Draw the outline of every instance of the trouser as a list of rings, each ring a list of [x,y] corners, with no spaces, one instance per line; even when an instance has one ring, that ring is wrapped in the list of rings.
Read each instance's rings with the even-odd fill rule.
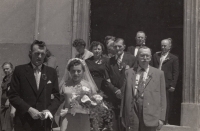
[[[15,116],[14,121],[14,131],[51,131],[51,121],[50,119],[44,120],[39,120],[41,119],[34,120],[30,117],[26,118],[26,119],[23,117]]]
[[[167,89],[166,93],[167,101],[167,105],[166,116],[165,123],[168,124],[168,123],[171,124],[170,121],[171,116],[172,118],[172,113],[173,105],[174,93],[173,92],[169,92]]]
[[[119,117],[120,113],[120,109],[118,108],[117,108],[112,111],[114,111],[112,123],[113,123],[113,131],[125,131],[125,128],[122,124],[121,118]]]

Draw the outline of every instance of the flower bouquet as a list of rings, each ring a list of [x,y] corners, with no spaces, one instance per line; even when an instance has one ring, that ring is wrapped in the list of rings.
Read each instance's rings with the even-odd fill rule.
[[[82,86],[78,88],[78,93],[72,93],[72,95],[70,105],[71,105],[70,112],[73,116],[74,115],[77,113],[77,109],[81,106],[81,109],[85,111],[88,111],[89,116],[90,114],[90,118],[91,126],[92,130],[97,131],[101,128],[105,120],[102,118],[105,118],[105,116],[110,119],[106,122],[110,124],[110,127],[112,127],[111,125],[112,113],[110,107],[107,103],[103,101],[103,94],[93,94],[89,88],[85,86]],[[62,111],[61,112],[61,117],[62,115]],[[65,113],[63,112],[64,113],[63,116]]]

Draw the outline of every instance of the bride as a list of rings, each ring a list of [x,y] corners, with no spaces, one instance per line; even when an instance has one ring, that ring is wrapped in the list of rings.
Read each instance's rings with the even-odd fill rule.
[[[61,131],[90,131],[90,124],[89,113],[89,109],[85,108],[78,104],[72,108],[71,102],[74,95],[80,95],[80,90],[83,86],[89,88],[91,93],[96,93],[97,88],[92,78],[84,61],[78,58],[74,58],[68,61],[67,70],[65,73],[61,89],[61,94],[63,94],[65,99],[63,108],[61,111],[61,128],[60,126]],[[75,109],[75,114],[73,114],[74,112]]]

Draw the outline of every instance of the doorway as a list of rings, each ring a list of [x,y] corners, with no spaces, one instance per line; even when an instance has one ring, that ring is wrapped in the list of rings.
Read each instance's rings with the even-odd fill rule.
[[[169,38],[173,38],[173,48],[171,52],[179,57],[179,65],[180,69],[179,78],[176,86],[173,111],[173,116],[170,120],[170,124],[176,125],[180,125],[180,117],[182,97],[182,91],[183,59],[183,10],[184,4],[183,6],[184,0],[91,0],[91,13],[90,18],[91,22],[90,31],[90,41],[99,41],[103,43],[105,36],[110,35],[117,37],[123,38],[125,41],[127,47],[131,45],[135,45],[135,36],[137,31],[143,31],[146,33],[147,37],[146,45],[152,49],[153,54],[158,51],[160,51],[160,43],[162,39]]]

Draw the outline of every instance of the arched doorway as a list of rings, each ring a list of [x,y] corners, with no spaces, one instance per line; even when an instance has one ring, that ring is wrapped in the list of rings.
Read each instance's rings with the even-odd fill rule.
[[[99,41],[103,42],[104,36],[111,35],[125,39],[126,46],[135,45],[135,35],[137,31],[142,30],[147,33],[147,40],[146,45],[153,49],[153,53],[160,51],[160,41],[165,38],[169,38],[169,37],[173,39],[173,46],[172,53],[177,55],[179,57],[180,69],[179,79],[177,85],[175,93],[174,105],[173,109],[173,118],[171,118],[171,124],[176,125],[180,125],[181,104],[182,100],[182,88],[183,84],[182,80],[183,72],[182,73],[183,67],[183,14],[184,16],[183,9],[183,5],[184,1],[182,0],[121,0],[91,0],[91,17],[90,15],[91,27],[90,25],[91,32],[90,33],[91,41]]]

